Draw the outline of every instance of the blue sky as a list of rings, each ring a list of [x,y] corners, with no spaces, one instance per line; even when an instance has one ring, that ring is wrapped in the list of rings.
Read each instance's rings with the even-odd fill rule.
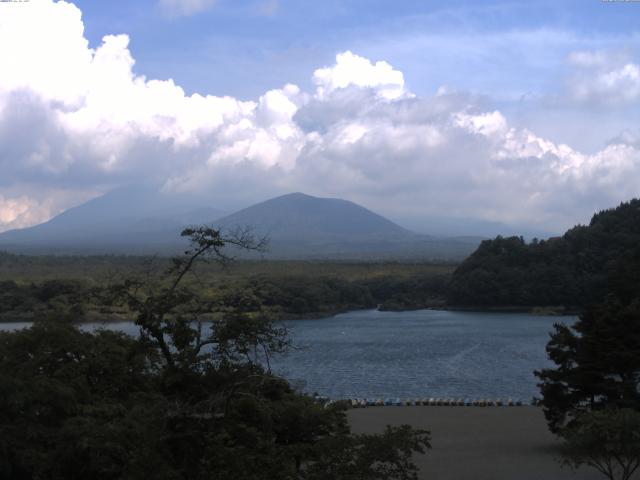
[[[322,2],[283,0],[209,0],[75,1],[33,0],[28,3],[0,3],[0,149],[0,231],[33,224],[110,189],[150,178],[165,191],[203,191],[226,210],[292,191],[351,199],[425,232],[434,216],[504,223],[557,231],[587,219],[594,210],[609,207],[640,193],[640,3],[592,0],[448,1],[327,0]]]
[[[189,15],[176,14],[155,0],[130,1],[117,0],[109,2],[77,1],[84,14],[85,33],[92,46],[99,45],[103,36],[112,33],[127,33],[131,38],[130,49],[136,61],[136,71],[151,78],[172,78],[189,93],[199,92],[253,99],[270,89],[292,82],[306,88],[311,86],[311,72],[319,66],[331,64],[338,52],[350,50],[371,59],[383,59],[404,73],[407,86],[418,95],[431,95],[442,86],[488,96],[516,124],[531,125],[556,141],[577,143],[583,150],[595,151],[625,125],[640,120],[638,109],[612,115],[600,109],[586,108],[577,113],[574,105],[568,112],[564,105],[532,104],[531,99],[557,94],[567,74],[566,58],[571,52],[582,49],[624,51],[637,58],[640,51],[640,5],[627,2],[605,2],[597,0],[445,1],[330,0],[322,2],[279,0],[238,1],[218,0],[206,8]],[[576,116],[606,118],[606,126],[598,134],[586,136],[573,125]],[[560,119],[550,127],[548,116]]]
[[[543,89],[556,80],[557,69],[572,48],[586,44],[598,48],[618,45],[637,49],[639,45],[628,45],[629,37],[636,36],[640,7],[626,2],[610,3],[593,0],[467,1],[410,1],[352,0],[319,2],[276,0],[241,1],[219,0],[209,8],[190,15],[175,15],[152,0],[99,2],[79,0],[75,3],[82,9],[87,38],[95,47],[106,34],[127,33],[132,39],[130,48],[137,62],[137,70],[153,78],[173,78],[189,92],[204,92],[252,98],[288,82],[303,84],[309,81],[309,72],[318,66],[331,63],[337,52],[351,50],[372,58],[383,58],[404,72],[412,89],[419,94],[430,94],[442,84],[489,93],[529,94]],[[506,34],[529,33],[531,43],[540,42],[540,46],[529,52],[512,52],[507,44],[479,53],[468,43],[471,38],[499,39]],[[480,62],[488,62],[485,69],[476,68]],[[433,37],[440,38],[436,45],[427,41]]]

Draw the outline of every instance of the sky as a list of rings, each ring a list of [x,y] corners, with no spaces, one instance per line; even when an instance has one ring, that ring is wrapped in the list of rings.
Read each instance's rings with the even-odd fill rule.
[[[118,187],[150,181],[164,191],[204,193],[215,207],[228,211],[281,194],[297,191],[355,201],[414,229],[429,231],[429,218],[442,217],[506,223],[555,233],[588,220],[592,213],[640,195],[640,2],[587,0],[390,1],[384,0],[208,0],[76,1],[29,0],[0,3],[0,231],[37,224],[73,206]]]

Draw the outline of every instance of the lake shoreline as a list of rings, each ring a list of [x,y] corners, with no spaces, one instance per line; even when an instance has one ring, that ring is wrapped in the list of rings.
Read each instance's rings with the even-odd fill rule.
[[[544,316],[573,316],[578,315],[581,311],[581,307],[549,306],[515,306],[511,305],[503,306],[461,306],[446,306],[436,309],[439,310],[484,313],[521,313]]]
[[[394,308],[369,307],[336,309],[328,311],[310,312],[298,314],[287,313],[278,316],[273,320],[278,321],[313,320],[319,320],[332,318],[338,315],[366,311],[389,312],[416,312],[424,310],[481,313],[519,313],[544,316],[577,316],[581,310],[577,307],[551,306],[494,306],[490,307],[482,306],[427,305],[422,305],[418,307]],[[134,314],[88,312],[90,313],[84,315],[83,319],[75,323],[79,325],[93,323],[113,324],[134,321]],[[35,322],[36,315],[31,312],[22,314],[15,313],[0,316],[0,324]]]

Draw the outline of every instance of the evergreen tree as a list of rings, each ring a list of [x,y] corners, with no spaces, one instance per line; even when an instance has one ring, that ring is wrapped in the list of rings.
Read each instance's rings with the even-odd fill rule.
[[[559,432],[584,412],[614,405],[623,408],[640,408],[640,394],[638,390],[640,383],[640,301],[636,300],[626,303],[611,295],[606,302],[586,308],[574,326],[556,325],[547,347],[548,356],[558,367],[535,372],[541,380],[542,403],[551,431]]]

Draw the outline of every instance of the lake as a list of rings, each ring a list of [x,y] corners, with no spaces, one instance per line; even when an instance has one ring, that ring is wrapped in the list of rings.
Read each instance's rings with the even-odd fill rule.
[[[533,370],[551,365],[546,357],[545,346],[554,322],[572,324],[576,317],[537,316],[519,313],[486,313],[427,310],[399,312],[385,312],[367,310],[350,312],[323,319],[284,321],[295,344],[300,349],[272,361],[273,370],[283,375],[305,391],[333,398],[405,398],[430,397],[483,398],[510,398],[528,401],[538,393]],[[131,322],[105,325],[135,335],[138,330]],[[22,328],[28,324],[0,324],[0,329]],[[86,324],[81,328],[91,330],[103,326],[99,324]]]

